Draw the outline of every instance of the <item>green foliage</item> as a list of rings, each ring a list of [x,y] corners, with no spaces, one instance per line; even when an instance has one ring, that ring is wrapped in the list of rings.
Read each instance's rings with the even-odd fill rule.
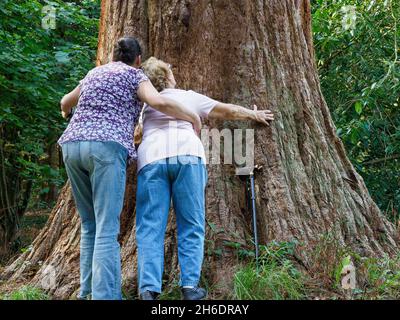
[[[342,277],[342,272],[343,268],[351,263],[351,256],[349,255],[345,255],[340,261],[334,269],[334,281],[335,279],[334,286],[336,288],[338,288],[340,284]]]
[[[358,292],[358,298],[365,299],[400,299],[400,254],[395,257],[391,258],[387,256],[380,258],[358,258],[357,260],[359,272],[360,273],[359,277],[361,288]]]
[[[321,295],[326,299],[335,299],[339,297],[343,299],[400,299],[400,255],[392,257],[386,256],[378,258],[374,257],[362,257],[348,247],[342,245],[332,233],[328,233],[321,236],[315,245],[312,246],[312,253],[311,258],[313,263],[308,272],[311,278],[307,287],[307,296],[313,295],[310,289],[317,292],[317,296]],[[351,261],[355,267],[356,283],[356,288],[345,295],[341,285],[343,267],[350,264]]]
[[[276,242],[271,242],[270,244],[260,247],[260,264],[258,270],[254,262],[249,263],[239,269],[234,276],[234,292],[233,299],[265,300],[302,299],[306,298],[305,291],[304,278],[294,265],[289,256],[293,254],[295,243],[285,242],[280,243]]]
[[[312,276],[314,280],[318,282],[320,286],[335,289],[340,288],[341,272],[344,265],[348,264],[350,252],[338,239],[334,230],[333,231],[323,234],[321,234],[315,244],[310,245],[311,249],[311,259],[314,263],[309,267],[309,272]]]
[[[314,245],[310,245],[312,265],[307,269],[307,273],[300,272],[293,262],[294,249],[299,245],[295,242],[272,242],[265,246],[261,246],[260,267],[258,273],[254,262],[246,264],[237,271],[234,277],[234,290],[233,299],[255,299],[259,300],[270,299],[278,300],[283,299],[356,299],[368,300],[373,299],[400,299],[400,255],[392,257],[386,256],[378,258],[362,257],[347,247],[340,244],[332,232],[322,235]],[[343,266],[349,265],[351,261],[355,267],[356,279],[356,288],[349,292],[345,293],[341,286]]]
[[[1,194],[7,198],[2,197],[0,205],[9,211],[8,216],[21,217],[30,200],[33,207],[44,207],[49,205],[39,201],[50,191],[50,186],[62,186],[65,180],[65,170],[58,168],[58,154],[50,151],[67,125],[60,115],[59,102],[62,96],[76,86],[94,64],[97,42],[99,7],[99,0],[67,1],[56,0],[52,1],[26,0],[16,1],[2,0],[0,11],[0,146],[0,166],[7,182],[1,185]],[[55,29],[44,28],[41,23],[46,20],[48,15],[45,6],[50,6],[55,9]],[[11,222],[1,220],[2,224],[17,224],[20,218],[13,218]],[[1,225],[11,234],[14,226]],[[50,161],[55,153],[56,165]],[[0,239],[1,243],[11,239]]]
[[[400,10],[400,2],[392,0],[374,0],[370,1],[356,0],[345,0],[325,1],[312,1],[313,32],[322,89],[336,125],[338,134],[345,144],[350,159],[364,179],[371,194],[378,205],[394,221],[399,220],[400,200],[400,160],[396,157],[400,156],[400,111],[399,107],[400,77],[400,65],[398,57]],[[347,23],[349,19],[354,23]],[[374,163],[370,160],[379,160]]]
[[[294,240],[289,242],[279,242],[274,240],[266,245],[260,245],[260,260],[269,263],[278,262],[283,263],[289,256],[293,256],[296,245],[298,245],[298,241]]]
[[[29,286],[25,286],[11,293],[7,294],[1,299],[5,300],[49,300],[49,296],[46,294],[40,289],[35,287]]]

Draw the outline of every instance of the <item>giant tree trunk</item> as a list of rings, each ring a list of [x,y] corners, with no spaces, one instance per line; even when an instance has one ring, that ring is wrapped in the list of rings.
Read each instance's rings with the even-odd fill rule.
[[[276,0],[264,1],[230,0],[202,1],[176,0],[156,1],[132,0],[118,1],[104,0],[102,10],[99,37],[98,64],[110,62],[113,43],[122,35],[133,35],[139,38],[145,51],[145,56],[154,55],[176,66],[175,74],[180,87],[195,90],[219,100],[245,105],[257,104],[261,108],[271,108],[277,119],[268,127],[256,125],[256,163],[264,167],[256,180],[259,234],[261,244],[271,240],[288,241],[296,239],[304,243],[303,249],[297,252],[297,258],[306,268],[313,265],[307,245],[315,242],[322,233],[334,232],[338,240],[362,255],[380,255],[393,252],[399,247],[395,227],[385,219],[371,198],[362,179],[347,158],[343,145],[337,135],[327,106],[322,95],[316,68],[311,30],[310,2],[305,0]],[[34,242],[32,251],[25,253],[6,269],[5,275],[16,281],[21,278],[33,284],[45,286],[54,297],[67,298],[78,289],[79,222],[68,183],[64,188],[45,228]],[[232,251],[225,245],[225,240],[251,245],[251,220],[245,209],[244,186],[230,165],[210,165],[207,192],[207,252],[203,272],[209,282],[221,291],[224,283],[229,283],[235,262]],[[134,196],[135,168],[129,169],[121,236],[124,285],[134,293],[136,288],[136,250],[134,234],[135,202]],[[166,278],[171,282],[178,271],[174,220],[171,215],[166,238]],[[251,127],[254,123],[217,122],[209,124],[218,128]],[[222,254],[212,254],[221,248]]]

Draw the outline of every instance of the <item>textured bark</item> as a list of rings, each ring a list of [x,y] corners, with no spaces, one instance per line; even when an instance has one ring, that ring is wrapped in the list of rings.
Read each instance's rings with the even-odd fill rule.
[[[380,255],[394,252],[398,247],[398,235],[393,225],[385,219],[371,198],[362,179],[347,158],[343,145],[338,137],[327,106],[322,95],[316,68],[311,30],[310,2],[305,0],[237,1],[223,0],[109,1],[102,2],[102,14],[99,34],[98,65],[110,61],[113,43],[122,35],[133,35],[139,38],[147,56],[151,54],[165,60],[173,65],[179,87],[198,91],[219,100],[245,105],[257,104],[260,108],[268,108],[274,111],[276,120],[268,127],[256,125],[256,163],[264,167],[256,180],[259,237],[262,244],[272,240],[285,241],[298,240],[304,243],[303,250],[297,251],[297,257],[307,269],[312,265],[308,245],[317,241],[321,234],[334,232],[338,240],[362,255]],[[207,192],[207,213],[206,255],[203,274],[215,292],[222,292],[229,283],[235,266],[234,254],[224,241],[233,241],[251,247],[251,219],[245,207],[244,187],[231,165],[210,165]],[[56,271],[56,282],[49,287],[50,293],[62,298],[69,297],[78,287],[79,223],[68,184],[64,189],[46,227],[33,244],[33,250],[24,254],[3,273],[13,281],[24,276],[29,283],[40,284],[46,277],[45,266],[52,265]],[[124,283],[128,291],[136,292],[136,250],[134,234],[135,201],[134,196],[134,168],[130,168],[123,214],[121,235]],[[166,279],[171,282],[178,274],[174,218],[171,214],[166,237]],[[248,128],[255,124],[224,121],[209,124],[218,128]],[[222,254],[216,254],[217,249],[222,249]]]

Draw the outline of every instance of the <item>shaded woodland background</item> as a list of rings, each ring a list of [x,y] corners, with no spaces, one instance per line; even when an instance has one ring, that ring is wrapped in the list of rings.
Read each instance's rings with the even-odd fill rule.
[[[100,5],[98,1],[22,1],[17,3],[5,0],[0,9],[0,131],[0,180],[1,200],[0,227],[9,232],[2,232],[2,260],[5,265],[21,252],[28,250],[31,242],[46,221],[48,212],[54,205],[66,177],[55,142],[66,125],[59,114],[58,102],[62,95],[74,86],[95,63]],[[399,5],[396,1],[311,1],[312,24],[317,64],[323,93],[337,128],[337,134],[343,142],[350,160],[364,180],[372,197],[382,211],[395,225],[399,225],[400,193],[400,133],[398,37]],[[316,272],[321,275],[318,279],[303,280],[300,267],[291,258],[296,243],[270,243],[265,245],[263,253],[268,266],[263,276],[268,292],[260,290],[258,298],[302,298],[313,295],[324,296],[320,288],[328,288],[337,294],[340,279],[338,262],[347,257],[348,252],[341,252],[333,236],[326,234],[315,248]],[[366,282],[362,291],[352,293],[367,298],[398,297],[400,288],[398,258],[388,257],[378,260],[355,257]],[[248,298],[244,289],[255,285],[252,264],[248,263],[235,275],[236,298]],[[44,4],[52,4],[58,8],[56,30],[41,29],[41,11]],[[243,248],[235,242],[230,246],[237,251],[237,260],[244,261],[252,257],[251,248]],[[337,260],[331,265],[323,264],[331,254]],[[174,287],[167,291],[168,298],[174,298]],[[277,282],[272,281],[276,274],[280,275]],[[33,289],[22,294],[36,294]],[[354,6],[354,10],[345,6]]]

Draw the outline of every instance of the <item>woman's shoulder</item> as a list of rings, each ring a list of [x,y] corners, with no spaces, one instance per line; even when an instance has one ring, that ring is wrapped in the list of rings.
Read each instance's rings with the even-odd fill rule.
[[[100,74],[105,73],[113,69],[114,68],[114,64],[113,62],[109,62],[109,63],[97,66],[92,69],[88,72],[88,75],[95,74]]]
[[[143,80],[147,80],[147,78],[141,69],[136,68],[132,66],[130,66],[122,62],[118,61],[119,62],[110,62],[104,65],[97,67],[98,68],[98,73],[112,74],[114,78],[115,77],[122,77],[126,79],[128,79],[134,82],[138,81],[139,82]],[[97,68],[93,69],[94,70]]]
[[[192,90],[188,90],[172,88],[167,88],[162,91],[161,92],[162,95],[166,95],[173,98],[174,97],[179,97],[183,98],[188,99],[191,101],[196,102],[201,101],[205,99],[209,99],[208,97],[204,95]]]
[[[191,96],[197,97],[201,96],[205,96],[204,95],[193,90],[189,89],[190,90],[184,90],[176,89],[174,90],[179,90],[184,92],[186,95]]]
[[[190,91],[181,89],[173,88],[166,88],[160,92],[160,94],[165,95],[184,95],[188,93]]]
[[[141,82],[142,81],[148,80],[148,78],[142,70],[138,68],[132,67],[134,66],[125,65],[123,70],[129,75],[131,80],[136,84]]]
[[[91,70],[108,71],[133,71],[137,70],[137,69],[122,62],[118,61],[112,61],[105,64],[98,66]]]

